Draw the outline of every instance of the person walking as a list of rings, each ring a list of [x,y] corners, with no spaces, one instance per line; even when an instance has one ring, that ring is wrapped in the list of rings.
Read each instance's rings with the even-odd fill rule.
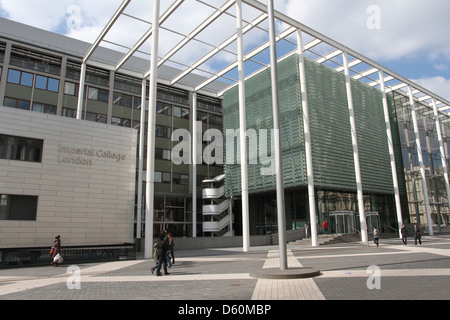
[[[52,260],[51,264],[55,267],[57,267],[59,262],[55,258],[57,255],[62,256],[60,255],[61,249],[61,236],[59,235],[57,235],[54,240],[52,250],[51,249]]]
[[[379,246],[379,241],[380,235],[378,230],[374,227],[373,230],[373,240],[377,247]]]
[[[326,234],[327,234],[327,229],[328,225],[325,219],[322,226],[323,228],[323,233]]]
[[[402,223],[401,229],[402,241],[404,245],[407,245],[407,230],[405,225],[403,224]]]
[[[169,244],[167,240],[166,239],[166,235],[165,233],[161,233],[156,245],[158,258],[158,264],[156,270],[156,276],[162,276],[161,270],[161,266],[163,266],[164,270],[164,275],[169,275],[167,268],[168,267],[167,260],[166,256],[169,249]]]
[[[157,242],[156,240],[153,246],[153,259],[155,263],[155,266],[151,268],[151,269],[152,275],[157,268],[158,268],[159,264],[158,253],[157,246]]]
[[[174,247],[175,246],[174,241],[173,235],[170,233],[168,233],[169,250],[167,255],[168,259],[167,258],[169,266],[170,268],[174,263],[175,265]]]
[[[421,231],[418,225],[416,224],[414,224],[414,233],[415,241],[415,245],[417,245],[417,241],[419,241],[420,246],[421,244]]]

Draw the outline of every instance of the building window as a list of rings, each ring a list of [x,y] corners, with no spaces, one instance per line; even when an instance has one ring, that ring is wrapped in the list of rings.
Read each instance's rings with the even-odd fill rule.
[[[32,107],[32,111],[46,113],[56,115],[56,106],[52,105],[45,104],[34,102]]]
[[[7,81],[9,83],[17,84],[25,86],[32,87],[33,83],[33,79],[34,75],[30,73],[20,71],[13,69],[9,69]]]
[[[59,80],[57,79],[47,77],[39,75],[36,75],[35,89],[36,88],[46,90],[54,92],[59,92]]]
[[[96,122],[102,123],[106,123],[107,121],[107,116],[103,114],[101,114],[90,112],[86,112],[86,120]]]
[[[79,85],[74,83],[69,82],[65,82],[64,93],[68,95],[78,96],[79,89]]]
[[[37,209],[38,197],[36,196],[10,195],[0,194],[0,220],[32,221],[36,220],[37,213]]]
[[[190,109],[176,106],[173,106],[172,109],[174,117],[182,118],[185,119],[189,119],[189,110]]]
[[[165,183],[171,183],[171,173],[167,172],[162,172],[162,182]]]
[[[154,174],[154,181],[160,183],[162,182],[162,172],[155,171]]]
[[[209,124],[221,125],[223,124],[223,120],[222,116],[215,115],[213,114],[209,114]]]
[[[71,118],[76,118],[76,115],[77,111],[78,110],[74,109],[63,107],[62,110],[62,116],[68,117]]]
[[[16,108],[24,110],[30,110],[30,101],[11,98],[5,97],[4,104],[4,106],[9,107]]]
[[[201,121],[205,123],[206,125],[208,118],[208,114],[203,112],[199,112],[201,111],[197,112],[197,121]]]
[[[163,172],[155,171],[154,174],[154,181],[160,183],[171,183],[171,173],[169,172]]]
[[[164,126],[156,125],[155,133],[156,137],[169,138],[171,138],[171,128],[169,127]]]
[[[113,125],[119,126],[126,127],[130,128],[131,126],[131,120],[129,119],[124,118],[112,117],[111,122],[112,126]]]
[[[99,89],[97,88],[89,87],[88,90],[88,99],[93,100],[95,100],[103,102],[108,103],[108,91]]]
[[[171,150],[155,148],[155,159],[164,160],[171,160]]]
[[[172,107],[171,105],[159,102],[157,102],[156,108],[156,112],[157,114],[161,114],[170,116],[172,113]]]
[[[173,184],[185,185],[189,185],[189,176],[185,174],[173,173]]]
[[[128,95],[120,93],[115,92],[114,95],[113,100],[113,104],[118,105],[119,105],[130,108],[132,107],[132,103],[133,97],[130,95]]]
[[[0,135],[0,159],[11,160],[15,160],[33,162],[41,162],[42,160],[43,140],[21,137],[4,135]]]

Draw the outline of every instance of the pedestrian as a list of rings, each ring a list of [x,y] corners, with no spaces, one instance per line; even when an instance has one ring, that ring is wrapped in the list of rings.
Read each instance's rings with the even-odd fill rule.
[[[52,260],[51,264],[55,267],[57,267],[60,261],[58,258],[61,256],[61,236],[59,235],[57,235],[54,240],[53,245],[51,250]],[[56,257],[57,259],[55,259]]]
[[[403,224],[402,223],[401,229],[402,241],[404,245],[407,245],[407,230],[405,225]]]
[[[161,233],[156,245],[158,258],[158,264],[156,270],[156,276],[162,276],[161,270],[161,266],[163,266],[164,270],[164,275],[169,275],[167,268],[168,266],[166,256],[169,249],[169,245],[167,240],[164,238],[166,238],[166,234],[165,233]]]
[[[157,248],[157,242],[156,240],[153,246],[153,257],[154,261],[156,264],[155,266],[151,268],[151,269],[152,275],[157,268],[158,268],[159,264],[158,254],[157,251],[158,251]]]
[[[417,241],[419,241],[420,246],[421,244],[421,231],[418,225],[416,224],[414,224],[414,233],[415,241],[415,245],[417,245]]]
[[[374,227],[373,230],[373,239],[374,243],[378,246],[377,247],[379,246],[379,241],[380,235],[378,230]]]
[[[174,247],[175,246],[174,241],[173,235],[170,232],[168,235],[169,246],[168,259],[169,268],[170,267],[174,264],[175,264]]]
[[[309,228],[308,224],[306,224],[304,225],[305,231],[305,237],[308,238],[309,238]]]
[[[323,233],[326,234],[327,234],[327,229],[328,225],[325,219],[322,226],[323,228]]]

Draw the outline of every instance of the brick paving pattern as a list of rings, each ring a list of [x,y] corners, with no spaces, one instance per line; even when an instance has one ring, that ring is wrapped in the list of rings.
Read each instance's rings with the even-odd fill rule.
[[[248,275],[252,271],[279,266],[277,246],[251,248],[250,252],[244,253],[238,248],[178,251],[175,265],[169,269],[170,275],[161,277],[152,276],[153,260],[122,261],[106,263],[92,263],[79,265],[79,277],[68,269],[68,265],[11,269],[0,269],[0,300],[188,300],[193,301],[266,300],[450,300],[450,235],[439,235],[423,238],[422,246],[412,243],[404,247],[399,239],[381,239],[379,248],[370,242],[368,246],[357,242],[325,245],[314,248],[307,246],[288,246],[288,267],[313,267],[321,271],[321,275],[315,278],[287,280],[255,279]],[[379,267],[380,278],[369,278],[374,274],[367,269],[371,266]],[[379,288],[369,289],[368,282],[378,284]]]

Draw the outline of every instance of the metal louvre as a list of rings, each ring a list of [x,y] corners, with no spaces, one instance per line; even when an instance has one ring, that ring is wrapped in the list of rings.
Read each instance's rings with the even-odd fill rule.
[[[356,190],[354,164],[344,75],[310,60],[306,59],[307,92],[309,105],[314,175],[315,186],[324,188]],[[364,192],[379,193],[393,193],[392,180],[380,91],[353,79],[352,84],[361,166],[362,181]],[[297,54],[295,54],[279,62],[279,76],[281,127],[284,179],[286,187],[307,186],[301,99]],[[247,130],[272,129],[270,80],[270,72],[267,70],[254,76],[246,81]],[[249,193],[274,190],[276,186],[274,177],[261,175],[262,164],[249,164]],[[237,106],[237,88],[233,88],[224,94],[224,129],[237,129],[239,125]],[[228,195],[240,195],[240,166],[225,164],[225,170],[227,178],[226,191]],[[236,158],[237,143],[234,148]]]
[[[434,112],[437,121],[448,122],[450,118],[446,112],[450,104],[447,100],[388,69],[374,61],[276,10],[273,1],[253,0],[217,0],[213,1],[191,0],[163,1],[153,0],[152,20],[145,18],[138,19],[146,22],[147,31],[135,45],[116,44],[130,49],[123,57],[105,68],[114,72],[141,74],[143,79],[150,77],[149,115],[148,122],[154,121],[156,82],[193,92],[193,113],[196,114],[196,93],[225,98],[225,128],[257,128],[256,118],[262,123],[271,119],[269,107],[273,104],[274,128],[281,128],[280,137],[275,143],[277,160],[284,153],[276,167],[284,171],[284,177],[272,175],[261,175],[262,165],[242,165],[243,233],[244,252],[249,249],[248,193],[276,189],[279,226],[284,224],[283,189],[287,187],[305,184],[305,161],[317,176],[308,175],[308,191],[311,221],[315,221],[314,186],[324,186],[357,189],[362,241],[367,242],[367,233],[363,219],[364,207],[362,191],[391,192],[398,184],[396,176],[392,177],[394,187],[385,184],[391,174],[382,164],[388,147],[392,172],[396,170],[390,127],[385,125],[389,120],[386,93],[396,91],[410,94],[410,104],[419,99],[425,107],[420,112]],[[94,52],[101,43],[114,44],[105,38],[111,28],[121,16],[129,17],[144,1],[124,0],[84,57],[81,72],[79,97],[83,96],[86,68],[87,64],[104,65],[104,61],[95,61]],[[148,148],[147,166],[146,227],[153,225],[153,217],[150,213],[154,196],[153,169],[154,148]],[[228,194],[235,194],[240,187],[239,168],[228,162],[225,167]],[[150,69],[135,68],[138,64],[132,58],[150,38],[151,42]],[[300,76],[304,80],[303,57],[312,57],[316,64],[313,69],[311,61],[306,63],[306,68],[315,70],[306,72],[307,91],[311,105],[301,100]],[[276,47],[284,54],[289,54],[290,43],[294,52],[301,51],[300,71],[296,59],[281,60]],[[270,84],[269,67],[278,68],[276,61],[280,61],[279,81]],[[387,142],[383,142],[379,130],[369,134],[368,129],[371,125],[386,129]],[[193,187],[193,233],[196,234],[196,191]],[[307,132],[309,128],[308,113],[311,113],[311,131],[305,140],[303,135],[302,119]],[[402,222],[398,191],[395,195],[399,226]],[[253,111],[246,112],[244,100],[250,97],[250,106],[255,106]],[[146,239],[146,257],[150,256],[151,242]],[[290,74],[296,82],[283,87]],[[152,129],[148,137],[148,145],[153,144],[154,137]],[[81,118],[82,103],[78,103],[77,118]],[[194,164],[192,184],[196,185],[196,168]],[[225,26],[223,18],[237,22]],[[355,107],[349,93],[355,90]],[[301,43],[302,34],[308,37],[308,43]],[[381,102],[373,103],[380,97],[375,88],[381,90]],[[380,103],[386,119],[381,121]],[[214,34],[214,40],[207,40],[206,34]],[[357,141],[361,146],[361,156],[356,149]],[[421,164],[421,173],[425,182],[425,170]],[[181,19],[195,14],[197,19]],[[450,184],[445,182],[450,200]],[[280,233],[280,244],[284,244],[283,233]],[[234,160],[238,151],[234,141]],[[165,45],[160,47],[160,32]],[[248,89],[242,84],[247,77]],[[311,233],[317,241],[314,226]],[[275,92],[272,103],[270,91]],[[197,154],[194,142],[192,153]],[[230,157],[230,151],[226,149],[225,155]],[[372,160],[381,156],[380,162]],[[243,115],[239,124],[239,112]],[[416,141],[420,138],[416,131]],[[341,140],[336,145],[337,136]],[[343,65],[339,59],[342,54]],[[239,102],[237,91],[241,97]]]

